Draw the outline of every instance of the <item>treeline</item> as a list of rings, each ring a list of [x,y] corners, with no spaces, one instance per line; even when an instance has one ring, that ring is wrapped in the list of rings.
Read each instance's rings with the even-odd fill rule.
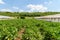
[[[40,16],[51,15],[56,14],[60,14],[60,12],[0,12],[0,15],[12,16],[15,16],[13,17],[17,16],[21,17],[19,16],[28,17],[33,17]]]
[[[23,12],[19,14],[19,16],[30,17],[42,16],[48,15],[59,14],[60,14],[60,12],[34,12],[30,13],[26,12],[27,13]]]

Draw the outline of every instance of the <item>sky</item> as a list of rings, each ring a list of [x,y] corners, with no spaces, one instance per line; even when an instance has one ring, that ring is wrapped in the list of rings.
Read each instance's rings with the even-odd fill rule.
[[[60,12],[60,0],[0,0],[0,11],[5,11],[14,12],[18,12],[16,11],[21,12],[42,12],[51,11]]]

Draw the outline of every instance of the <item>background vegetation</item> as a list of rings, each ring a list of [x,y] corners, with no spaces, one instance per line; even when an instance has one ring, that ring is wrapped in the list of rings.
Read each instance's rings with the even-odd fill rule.
[[[40,16],[51,15],[56,14],[60,14],[60,12],[0,12],[0,15],[11,16],[16,17],[20,16],[19,17],[21,16],[28,17],[33,17]]]

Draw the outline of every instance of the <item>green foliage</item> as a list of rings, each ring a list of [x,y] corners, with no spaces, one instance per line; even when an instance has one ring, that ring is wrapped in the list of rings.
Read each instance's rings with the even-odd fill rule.
[[[22,36],[22,40],[60,40],[60,23],[54,22],[49,22],[40,20],[32,19],[14,19],[12,20],[0,20],[0,40],[13,40],[18,36],[19,36],[18,32],[20,32],[18,31],[22,29],[20,28],[25,28],[25,30]]]
[[[24,17],[33,17],[40,16],[51,15],[56,14],[60,14],[60,12],[0,12],[0,15],[4,15],[8,16],[19,17],[23,16]]]
[[[20,17],[21,19],[25,19],[25,17]]]

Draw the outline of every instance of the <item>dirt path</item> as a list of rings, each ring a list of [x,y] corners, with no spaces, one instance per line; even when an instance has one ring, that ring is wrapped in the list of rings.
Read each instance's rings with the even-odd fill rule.
[[[25,28],[22,28],[18,33],[18,37],[14,39],[17,40],[21,40],[22,38],[22,36],[25,30]]]

